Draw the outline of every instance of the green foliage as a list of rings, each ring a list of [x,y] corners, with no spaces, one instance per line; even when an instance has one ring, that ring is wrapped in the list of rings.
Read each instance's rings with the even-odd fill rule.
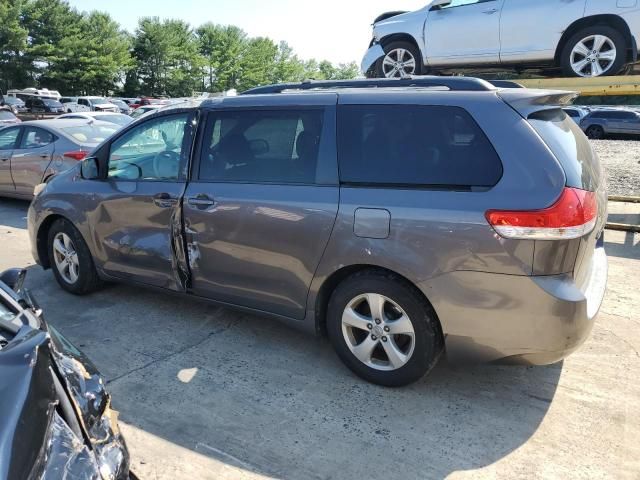
[[[241,28],[206,23],[195,30],[181,20],[161,20],[156,17],[142,18],[134,35],[124,32],[109,15],[97,12],[80,13],[63,0],[0,0],[0,89],[21,88],[40,85],[70,94],[107,94],[119,92],[127,96],[147,95],[188,96],[195,91],[217,92],[232,89],[243,90],[269,83],[300,81],[306,79],[346,79],[356,77],[359,73],[356,63],[334,65],[327,61],[301,60],[285,42],[277,44],[267,37],[250,38]]]

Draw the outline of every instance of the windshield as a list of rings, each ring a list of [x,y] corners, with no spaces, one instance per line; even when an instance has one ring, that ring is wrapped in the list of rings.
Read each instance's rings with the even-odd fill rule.
[[[84,144],[98,144],[110,137],[114,133],[119,129],[118,126],[94,125],[87,124],[61,128],[60,130],[78,142]]]
[[[94,98],[96,99],[91,99],[91,103],[95,105],[100,105],[107,104],[110,102],[103,98]]]
[[[97,120],[116,124],[121,126],[125,126],[129,124],[133,119],[126,115],[121,115],[96,115],[93,117]]]

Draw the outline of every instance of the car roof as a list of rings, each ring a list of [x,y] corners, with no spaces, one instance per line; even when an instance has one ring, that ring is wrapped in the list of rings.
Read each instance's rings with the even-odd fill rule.
[[[59,130],[60,128],[64,128],[74,126],[94,125],[97,126],[106,126],[113,127],[113,123],[94,120],[80,119],[65,119],[64,123],[56,119],[50,120],[34,120],[23,122],[21,126],[31,126],[47,128],[53,130]]]
[[[92,117],[109,115],[114,116],[125,116],[118,112],[75,112],[73,113],[69,113],[61,115],[55,119],[59,119],[72,120],[68,117],[79,116]]]

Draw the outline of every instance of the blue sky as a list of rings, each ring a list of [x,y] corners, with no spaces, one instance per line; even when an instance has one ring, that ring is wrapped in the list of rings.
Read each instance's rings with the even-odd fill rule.
[[[286,40],[301,58],[326,59],[336,63],[354,61],[359,63],[370,39],[372,21],[378,14],[392,10],[414,10],[427,4],[429,0],[383,0],[347,1],[327,0],[318,3],[305,1],[281,0],[182,0],[176,1],[156,0],[68,0],[71,5],[82,11],[98,10],[107,12],[127,30],[134,31],[139,18],[145,16],[158,16],[162,18],[180,18],[195,26],[210,21],[216,23],[237,25],[253,36],[267,36],[277,41]]]

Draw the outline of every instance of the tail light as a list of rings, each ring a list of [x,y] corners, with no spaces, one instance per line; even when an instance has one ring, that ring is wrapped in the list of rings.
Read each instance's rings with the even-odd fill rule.
[[[84,160],[87,156],[89,152],[79,150],[77,151],[73,151],[64,153],[63,156],[64,157],[72,159],[78,161]]]
[[[597,222],[598,206],[595,192],[566,187],[563,191],[558,201],[552,206],[546,209],[533,211],[507,211],[491,210],[486,213],[486,218],[490,224],[500,236],[510,239],[555,240],[563,240],[579,238],[592,232]]]

